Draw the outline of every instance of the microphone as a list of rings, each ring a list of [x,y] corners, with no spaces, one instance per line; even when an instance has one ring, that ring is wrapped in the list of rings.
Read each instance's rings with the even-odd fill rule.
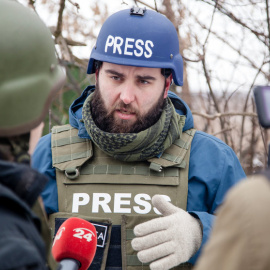
[[[87,221],[83,219],[75,217],[72,217],[65,220],[58,230],[52,245],[52,254],[54,258],[59,264],[58,270],[87,270],[92,262],[96,252],[97,244],[97,234],[94,225]]]

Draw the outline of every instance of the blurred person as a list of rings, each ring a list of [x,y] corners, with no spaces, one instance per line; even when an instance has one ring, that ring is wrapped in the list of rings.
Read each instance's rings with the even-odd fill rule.
[[[179,41],[174,25],[163,15],[154,11],[134,7],[117,12],[109,17],[102,26],[96,44],[91,53],[87,74],[95,74],[96,84],[85,89],[80,97],[74,101],[69,110],[70,124],[53,127],[52,132],[40,139],[33,157],[33,166],[41,172],[46,174],[50,179],[42,195],[54,234],[62,221],[71,216],[82,217],[96,224],[100,242],[91,269],[168,269],[190,269],[200,255],[201,249],[207,241],[212,225],[217,207],[221,204],[226,193],[231,187],[246,176],[233,150],[218,138],[194,129],[192,113],[186,103],[169,90],[172,81],[180,87],[183,83],[183,61],[179,51]]]
[[[18,269],[22,270],[47,269],[46,248],[41,236],[41,221],[31,209],[35,209],[40,213],[45,212],[39,196],[48,181],[47,177],[30,168],[32,152],[42,133],[43,125],[43,120],[53,97],[65,82],[65,76],[58,64],[55,55],[54,43],[49,30],[34,12],[15,1],[7,0],[0,0],[0,7],[0,126],[0,215],[1,219],[0,226],[0,269]]]
[[[227,269],[234,270],[266,270],[270,269],[270,236],[269,232],[270,218],[269,208],[270,202],[270,173],[269,170],[263,173],[248,176],[246,181],[242,181],[229,191],[226,197],[224,204],[219,208],[216,220],[214,224],[212,233],[208,242],[205,246],[195,268],[197,270],[210,270],[218,269],[223,270]]]

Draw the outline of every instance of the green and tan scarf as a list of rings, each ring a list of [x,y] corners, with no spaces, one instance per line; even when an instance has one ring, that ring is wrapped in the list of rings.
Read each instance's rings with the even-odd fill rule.
[[[105,132],[98,128],[92,118],[90,107],[92,95],[91,93],[84,103],[82,113],[82,117],[85,127],[93,142],[103,151],[116,159],[124,161],[143,161],[157,156],[170,146],[177,139],[181,137],[183,127],[185,123],[185,116],[177,114],[170,99],[166,97],[164,108],[160,118],[154,125],[145,130],[138,133],[111,133]]]

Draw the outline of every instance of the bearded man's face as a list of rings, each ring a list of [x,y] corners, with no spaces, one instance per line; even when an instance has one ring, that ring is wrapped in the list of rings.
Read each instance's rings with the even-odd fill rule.
[[[91,110],[92,116],[96,124],[101,130],[112,133],[136,133],[146,129],[153,125],[160,117],[170,84],[171,78],[166,79],[161,73],[161,69],[157,68],[150,68],[127,66],[119,65],[103,62],[96,79],[96,86],[91,103]]]

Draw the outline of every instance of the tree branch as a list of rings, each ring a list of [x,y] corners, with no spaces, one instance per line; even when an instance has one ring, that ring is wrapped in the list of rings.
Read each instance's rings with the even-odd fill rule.
[[[235,112],[221,113],[217,113],[213,115],[203,113],[195,111],[192,111],[192,114],[200,116],[209,120],[215,120],[217,118],[229,116],[242,116],[257,117],[257,114],[255,113],[239,112]]]
[[[58,18],[57,27],[54,35],[55,35],[56,40],[60,35],[62,31],[63,15],[64,10],[65,6],[65,0],[60,0],[60,5],[58,14]]]

